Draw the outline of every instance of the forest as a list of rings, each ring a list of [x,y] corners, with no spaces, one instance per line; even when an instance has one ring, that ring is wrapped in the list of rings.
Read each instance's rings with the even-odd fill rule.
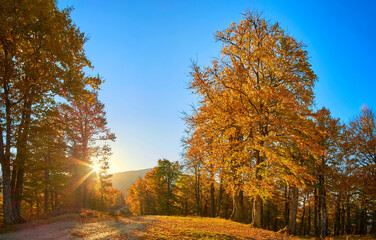
[[[376,132],[375,113],[365,104],[359,113],[346,123],[332,115],[330,110],[324,107],[318,109],[315,102],[314,88],[318,78],[312,68],[306,46],[287,33],[279,24],[263,18],[261,13],[248,11],[244,13],[242,20],[215,34],[215,40],[221,45],[220,56],[208,66],[200,66],[195,60],[191,63],[188,90],[197,97],[197,103],[184,116],[186,130],[182,140],[182,161],[159,160],[158,165],[128,188],[126,200],[120,191],[111,186],[111,176],[108,172],[112,150],[110,145],[117,138],[108,126],[104,102],[100,102],[100,92],[105,80],[98,74],[90,75],[94,68],[85,53],[84,45],[89,39],[71,20],[71,8],[60,10],[54,0],[0,0],[0,105],[1,219],[5,225],[22,223],[34,216],[48,216],[83,209],[110,211],[127,208],[134,215],[162,215],[191,216],[228,219],[255,227],[295,235],[324,237],[331,236],[376,234]]]
[[[184,118],[187,127],[186,134],[183,138],[183,162],[174,162],[164,159],[159,160],[155,168],[129,188],[126,200],[131,212],[138,215],[192,215],[230,219],[237,222],[248,223],[255,227],[297,235],[307,235],[324,237],[351,234],[362,235],[376,232],[376,135],[375,115],[369,107],[363,106],[360,113],[346,124],[331,115],[330,110],[326,108],[316,109],[314,87],[318,79],[313,71],[305,45],[288,34],[276,23],[266,20],[258,12],[246,12],[239,24],[233,23],[226,29],[216,33],[215,38],[221,45],[220,57],[212,61],[211,66],[199,66],[197,62],[192,62],[189,88],[199,101]]]
[[[64,212],[70,209],[83,208],[101,209],[118,208],[124,205],[124,198],[120,191],[112,188],[110,182],[111,175],[107,174],[109,156],[111,155],[111,149],[108,143],[115,140],[115,135],[108,129],[104,104],[100,102],[98,95],[103,80],[98,76],[88,76],[85,71],[93,68],[82,47],[88,39],[71,20],[70,15],[71,9],[59,10],[55,1],[46,0],[38,1],[24,1],[2,0],[0,4],[0,79],[1,83],[0,98],[0,156],[2,176],[1,180],[2,190],[2,218],[5,224],[21,223],[25,221],[25,217],[56,212]]]

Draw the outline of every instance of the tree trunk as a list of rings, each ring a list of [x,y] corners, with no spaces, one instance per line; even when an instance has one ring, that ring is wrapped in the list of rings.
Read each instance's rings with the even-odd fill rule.
[[[10,161],[7,159],[3,159],[2,164],[2,171],[3,191],[3,207],[4,223],[7,224],[12,224],[16,221],[15,220],[13,216],[12,205],[11,196],[10,175]]]
[[[366,201],[365,199],[361,201],[364,202],[361,205],[360,218],[359,235],[363,235],[366,234],[367,230],[366,231],[367,227],[367,222],[366,220],[367,216],[366,211],[367,213],[366,205],[365,201]]]
[[[50,152],[48,152],[47,161],[46,167],[44,171],[45,178],[45,182],[44,199],[44,213],[47,213],[49,209],[49,195],[50,177],[50,170],[49,172],[50,164]]]
[[[291,204],[291,208],[290,212],[288,230],[288,234],[295,235],[296,233],[296,221],[297,213],[298,195],[298,188],[295,186],[293,186],[292,189]]]
[[[318,191],[317,187],[315,187],[314,196],[314,234],[317,238],[319,235],[319,229],[318,218],[319,220],[318,211]]]
[[[10,169],[10,161],[11,151],[10,153],[11,143],[12,122],[11,115],[11,105],[9,88],[9,80],[12,76],[12,67],[10,63],[12,56],[10,56],[9,51],[5,45],[3,51],[4,61],[2,69],[4,69],[4,73],[2,77],[2,83],[3,93],[5,108],[5,122],[6,120],[5,129],[5,144],[3,139],[4,139],[2,126],[0,126],[0,148],[1,146],[0,152],[2,171],[3,193],[3,204],[4,224],[11,224],[15,223],[15,220],[12,209],[12,195]]]
[[[214,179],[213,179],[210,186],[211,200],[211,217],[214,218],[215,216],[215,194],[214,183]]]
[[[345,222],[346,216],[345,218],[346,214],[345,207],[345,203],[343,203],[341,209],[341,219],[340,230],[341,228],[340,232],[340,235],[344,235],[345,234],[346,220]]]
[[[230,204],[226,201],[225,215],[225,219],[228,219],[229,205]]]
[[[48,212],[49,198],[49,170],[47,169],[45,169],[45,181],[44,198],[44,213],[47,213]]]
[[[372,221],[371,230],[371,234],[375,235],[376,233],[376,209],[374,209],[372,215]]]
[[[322,159],[322,163],[320,167],[319,184],[319,206],[321,218],[321,222],[320,235],[324,239],[327,235],[327,214],[326,195],[326,190],[325,177],[326,159]]]
[[[346,193],[346,232],[349,236],[351,233],[351,217],[350,202],[349,198],[350,198]]]
[[[58,198],[59,200],[58,196],[59,196],[57,191],[53,194],[55,195],[54,199],[55,198],[54,204],[54,208],[56,211],[59,205]]]
[[[289,222],[289,218],[290,212],[289,214],[290,209],[289,205],[291,204],[289,204],[290,198],[290,190],[287,185],[285,185],[284,198],[285,198],[284,211],[284,219],[285,223],[284,221],[285,226],[288,226]]]
[[[340,232],[341,220],[341,212],[340,203],[340,199],[337,199],[337,201],[335,210],[335,214],[334,231],[334,235],[337,236],[338,236]]]
[[[217,199],[217,207],[216,216],[220,216],[221,212],[222,199],[223,193],[223,187],[222,178],[220,181],[219,191],[219,195]]]
[[[74,207],[78,210],[83,208],[83,197],[82,184],[79,184],[81,182],[81,178],[84,176],[83,171],[83,166],[79,164],[75,163],[74,162],[73,168],[74,172],[73,177],[73,185],[76,186],[73,193],[74,197]],[[76,142],[74,142],[72,148],[72,158],[75,159],[80,159],[78,147]],[[76,184],[78,184],[79,185],[77,187]]]
[[[253,214],[252,221],[252,225],[258,228],[261,228],[262,226],[262,201],[261,197],[257,195],[254,199],[253,208]]]
[[[307,233],[305,230],[303,235],[306,235],[306,232],[309,236],[311,232],[311,200],[309,200],[308,205],[308,222]]]
[[[5,106],[6,127],[5,132],[5,145],[3,139],[3,129],[1,128],[1,137],[0,141],[1,147],[1,154],[0,152],[1,158],[2,169],[3,193],[3,204],[4,224],[12,224],[16,222],[15,217],[13,213],[12,202],[12,192],[10,164],[10,160],[11,152],[10,153],[11,143],[12,122],[11,115],[11,103],[9,99],[9,88],[7,79],[7,74],[5,74],[6,77],[3,78],[3,83]],[[7,51],[5,48],[4,53],[6,60],[4,66],[6,72],[8,73],[8,57]]]
[[[17,162],[15,161],[13,161],[12,169],[11,182],[11,196],[12,206],[12,210],[14,217],[16,214],[16,188],[17,170]]]
[[[200,205],[201,205],[200,200],[200,176],[198,166],[196,166],[195,169],[195,174],[196,186],[195,190],[196,200],[196,214],[197,216],[201,216]]]
[[[301,219],[300,231],[299,231],[301,235],[304,235],[305,225],[305,218],[306,206],[305,208],[306,202],[306,197],[303,193],[303,205],[302,207],[303,211]]]
[[[321,237],[324,238],[327,236],[327,215],[326,200],[324,196],[322,199],[322,212],[321,216],[322,214],[321,229]]]
[[[239,190],[237,190],[237,191],[233,193],[233,210],[230,219],[237,222],[242,222],[244,221],[244,217],[243,200],[243,192]]]
[[[261,197],[258,195],[254,197],[253,212],[252,223],[254,227],[261,228],[262,226],[262,209],[263,205]],[[261,158],[260,151],[258,150],[255,151],[256,155],[256,169],[255,173],[257,181],[259,184],[262,180],[262,177],[259,171],[259,166],[263,161],[262,156]]]
[[[267,207],[266,218],[266,222],[264,224],[265,229],[268,229],[269,231],[270,219],[270,204],[268,203],[264,205],[266,206],[264,207]]]
[[[17,179],[15,191],[16,208],[15,213],[16,213],[15,218],[19,223],[25,222],[21,215],[21,205],[23,197],[23,193],[24,173],[25,163],[27,156],[27,140],[28,138],[31,119],[32,108],[32,103],[31,99],[25,100],[21,123],[20,130],[17,143],[17,153],[16,160],[18,169],[17,174]]]
[[[207,217],[207,205],[208,203],[206,199],[205,202],[203,206],[203,208],[201,212],[202,212],[202,216]]]
[[[38,192],[39,191],[35,190],[35,194],[36,204],[36,213],[39,217],[40,213],[40,203],[39,199]]]

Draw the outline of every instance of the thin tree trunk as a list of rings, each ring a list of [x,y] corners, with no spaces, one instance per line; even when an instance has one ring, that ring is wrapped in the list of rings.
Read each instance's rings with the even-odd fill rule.
[[[346,193],[346,232],[349,236],[351,233],[351,216],[350,203],[349,198],[350,198]]]
[[[50,191],[50,203],[52,211],[55,212],[54,201],[54,192],[52,191]]]
[[[319,231],[318,218],[319,220],[318,213],[318,191],[317,187],[315,187],[314,198],[314,232],[316,237],[320,236],[319,235]]]
[[[262,226],[262,209],[263,205],[261,197],[258,195],[254,197],[253,212],[252,223],[254,227],[261,228]],[[260,151],[256,150],[256,178],[258,182],[261,182],[262,181],[262,177],[260,173],[259,172],[259,166],[263,161],[263,160],[260,154]]]
[[[319,206],[321,218],[321,222],[320,235],[323,239],[324,238],[327,236],[327,214],[326,195],[325,175],[325,169],[326,167],[325,162],[326,164],[326,159],[322,159],[322,163],[320,168],[319,183]]]
[[[338,236],[340,232],[341,220],[341,214],[340,201],[339,197],[338,197],[335,210],[335,214],[334,231],[334,235],[337,236]]]
[[[58,200],[59,198],[58,197],[59,195],[57,191],[53,194],[55,195],[54,208],[56,211],[59,205],[59,201]]]
[[[220,216],[221,212],[222,200],[223,190],[223,186],[222,179],[220,180],[219,191],[219,195],[217,199],[217,208],[216,215],[219,216]]]
[[[288,234],[295,235],[296,233],[296,223],[297,213],[298,195],[298,188],[295,186],[293,186],[292,189],[291,204],[291,208],[290,212],[288,230]]]
[[[366,205],[366,201],[364,198],[362,201],[360,213],[359,235],[363,235],[366,234],[367,223],[366,222],[366,210],[367,212]]]
[[[196,212],[197,216],[201,216],[200,205],[201,205],[200,200],[200,176],[198,166],[196,166],[195,169],[195,174],[196,186],[195,190],[196,200]]]
[[[32,109],[31,111],[32,102],[29,98],[25,102],[22,117],[23,126],[21,126],[22,131],[20,131],[21,136],[17,136],[19,137],[17,145],[17,153],[16,160],[18,169],[17,174],[17,179],[15,192],[16,196],[15,195],[16,205],[16,213],[15,217],[18,222],[25,222],[21,215],[21,205],[23,197],[23,193],[24,173],[25,163],[27,155],[27,142],[29,131],[31,119],[31,115]]]
[[[306,232],[309,236],[311,232],[311,200],[309,200],[308,205],[308,222],[307,233],[304,229],[304,234],[302,235],[306,235]]]
[[[345,203],[343,203],[341,209],[341,219],[340,230],[341,228],[340,233],[340,235],[344,235],[345,234],[346,222],[345,220],[346,218]]]
[[[167,210],[166,215],[169,216],[170,214],[170,202],[171,188],[171,184],[169,179],[167,182]]]
[[[287,185],[285,185],[284,198],[285,198],[284,211],[284,219],[285,223],[284,221],[285,226],[288,226],[289,222],[290,209],[289,205],[291,204],[289,204],[290,198],[290,190]]]
[[[270,220],[270,203],[269,203],[264,206],[267,206],[266,221],[266,223],[264,225],[265,228],[269,230]]]
[[[228,219],[229,205],[228,201],[227,203],[226,201],[225,215],[225,219]]]
[[[40,214],[40,203],[38,194],[37,190],[35,190],[35,194],[36,204],[36,212],[39,217]]]
[[[2,162],[2,171],[3,191],[3,207],[4,223],[7,224],[13,224],[15,221],[13,214],[12,208],[10,178],[10,163],[9,159],[5,158]]]
[[[302,207],[303,211],[301,219],[300,230],[301,231],[299,231],[301,235],[304,235],[305,222],[305,218],[306,206],[305,208],[306,202],[306,197],[303,193],[303,205]]]
[[[376,233],[376,209],[374,209],[372,215],[372,221],[371,234],[375,235]]]
[[[214,183],[214,179],[213,179],[210,186],[211,200],[211,217],[214,218],[215,216],[215,194]]]
[[[12,167],[11,184],[11,194],[12,208],[13,214],[15,217],[16,213],[16,188],[17,170],[17,162],[15,161],[13,161]]]
[[[44,199],[44,213],[47,213],[49,209],[48,207],[49,203],[49,195],[50,175],[49,169],[50,165],[50,152],[48,152],[47,161],[46,167],[44,171],[45,178],[45,182]]]
[[[0,130],[1,134],[0,139],[1,150],[0,153],[2,169],[3,194],[3,206],[4,224],[11,224],[15,223],[15,220],[12,209],[12,194],[11,187],[10,164],[10,158],[11,154],[10,150],[11,142],[11,131],[12,131],[11,127],[12,123],[11,118],[11,108],[10,110],[11,105],[10,101],[8,97],[9,95],[9,91],[7,82],[8,62],[8,56],[6,48],[4,51],[5,61],[4,67],[6,72],[5,76],[7,77],[3,78],[3,83],[5,106],[6,127],[5,132],[5,145],[3,139],[3,130],[1,127]]]
[[[49,187],[48,189],[49,183],[49,170],[47,169],[45,169],[45,181],[44,198],[44,213],[47,213],[48,212],[49,198]]]
[[[253,208],[253,214],[252,221],[252,225],[258,228],[261,228],[262,226],[262,201],[261,197],[257,195],[254,199]]]

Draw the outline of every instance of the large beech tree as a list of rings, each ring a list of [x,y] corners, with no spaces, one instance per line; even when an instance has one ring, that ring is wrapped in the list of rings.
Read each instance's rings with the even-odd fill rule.
[[[241,201],[243,194],[253,198],[253,223],[257,228],[262,226],[262,201],[272,195],[276,179],[280,179],[290,184],[301,186],[309,176],[305,174],[305,167],[291,155],[290,148],[295,145],[302,153],[313,153],[316,141],[308,133],[315,127],[310,119],[312,106],[314,101],[313,89],[316,77],[312,70],[303,44],[298,42],[279,27],[278,23],[272,23],[262,18],[260,14],[252,12],[244,13],[244,19],[237,24],[233,23],[227,29],[217,32],[216,39],[222,43],[221,55],[219,59],[213,61],[210,67],[201,68],[193,63],[189,88],[200,97],[200,109],[188,120],[198,132],[205,132],[201,136],[212,143],[216,143],[216,148],[222,146],[225,150],[227,156],[220,162],[237,178],[233,180],[234,204],[241,206],[237,199]]]

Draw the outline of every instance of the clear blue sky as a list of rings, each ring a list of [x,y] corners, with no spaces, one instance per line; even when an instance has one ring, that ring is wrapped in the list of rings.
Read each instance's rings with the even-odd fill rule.
[[[313,68],[319,79],[315,90],[317,98],[317,107],[325,106],[330,109],[335,117],[340,117],[345,123],[358,113],[364,103],[376,110],[375,92],[376,88],[375,66],[376,46],[376,1],[270,1],[262,0],[256,1],[184,0],[132,0],[59,0],[59,7],[73,6],[72,19],[90,38],[85,47],[88,56],[95,68],[93,74],[98,73],[106,80],[100,96],[106,107],[109,126],[117,136],[117,141],[113,145],[113,155],[111,161],[111,172],[117,172],[154,167],[159,158],[166,158],[173,161],[180,160],[181,146],[180,140],[185,128],[181,112],[190,110],[189,105],[195,102],[195,98],[186,88],[188,80],[190,60],[197,59],[200,65],[208,65],[213,57],[218,57],[220,46],[215,41],[213,35],[217,30],[223,30],[232,22],[238,22],[243,11],[250,10],[262,11],[265,18],[276,21],[295,38],[304,42],[307,46]]]

